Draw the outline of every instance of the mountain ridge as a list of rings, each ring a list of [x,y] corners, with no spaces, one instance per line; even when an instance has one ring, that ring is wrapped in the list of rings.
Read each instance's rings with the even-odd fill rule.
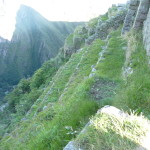
[[[1,82],[4,81],[3,85],[6,84],[12,85],[16,85],[20,79],[25,77],[26,78],[32,75],[45,61],[55,57],[58,54],[59,50],[63,45],[65,39],[67,35],[69,35],[74,29],[77,25],[82,24],[80,21],[80,23],[74,22],[51,22],[41,16],[38,12],[28,6],[22,5],[21,6],[17,13],[16,20],[16,27],[11,40],[10,42],[7,41],[3,42],[3,44],[7,45],[7,46],[4,51],[0,53],[1,57],[3,57],[0,64],[1,68],[0,73]],[[2,43],[0,45],[2,48]]]

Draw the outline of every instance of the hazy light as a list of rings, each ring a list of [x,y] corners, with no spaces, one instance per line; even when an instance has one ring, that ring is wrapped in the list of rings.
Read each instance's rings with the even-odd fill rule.
[[[16,13],[19,8],[20,4],[24,4],[29,6],[35,9],[42,15],[46,18],[51,21],[87,21],[92,18],[105,13],[112,4],[124,3],[128,0],[0,0],[0,36],[10,39],[14,30],[15,26],[15,17]]]

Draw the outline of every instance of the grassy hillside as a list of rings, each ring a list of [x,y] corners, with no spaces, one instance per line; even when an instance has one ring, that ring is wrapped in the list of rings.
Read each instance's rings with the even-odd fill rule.
[[[79,23],[59,22],[50,22],[43,17],[37,12],[33,9],[29,7],[22,5],[20,9],[17,14],[16,21],[16,26],[11,42],[10,48],[7,53],[7,55],[5,58],[5,62],[7,66],[4,73],[3,71],[2,78],[8,81],[7,82],[11,84],[15,84],[20,78],[31,76],[43,63],[51,58],[55,58],[58,53],[60,48],[63,46],[65,38],[70,34]]]
[[[41,95],[31,108],[24,119],[20,122],[18,128],[14,131],[8,136],[0,141],[3,143],[2,149],[11,149],[10,145],[13,143],[15,149],[61,149],[66,144],[68,140],[76,136],[76,135],[85,124],[90,116],[95,113],[99,106],[104,105],[104,102],[111,103],[111,93],[115,90],[110,90],[110,86],[105,86],[106,93],[101,100],[94,100],[94,97],[90,94],[90,90],[92,86],[97,82],[102,82],[107,81],[108,85],[115,82],[117,84],[112,84],[112,88],[116,89],[120,78],[121,72],[121,68],[123,64],[124,51],[121,49],[124,45],[124,41],[121,39],[116,41],[116,36],[121,33],[119,31],[111,35],[113,36],[109,41],[108,45],[110,48],[110,52],[105,54],[107,59],[114,61],[118,53],[118,60],[113,69],[114,73],[111,72],[109,67],[114,64],[106,65],[107,60],[97,64],[99,58],[99,54],[104,46],[108,43],[104,41],[97,40],[90,46],[85,47],[77,53],[73,54],[67,63],[63,65],[59,69],[56,74],[51,81],[46,87]],[[89,78],[92,69],[91,66],[96,65],[97,71],[95,77]],[[31,85],[33,85],[32,81],[33,82],[35,78],[34,76],[31,80]],[[19,116],[20,116],[19,111],[15,110]],[[118,51],[114,51],[116,50],[116,44],[118,47]],[[71,127],[71,129],[66,129],[67,126]],[[24,138],[26,134],[28,138]],[[24,144],[20,141],[24,140]],[[9,141],[5,142],[6,138]],[[114,75],[115,71],[118,73]],[[99,71],[103,71],[100,74]],[[14,137],[15,134],[19,134]],[[38,72],[34,75],[37,75],[39,71]],[[22,107],[25,108],[24,104]]]
[[[70,140],[74,140],[77,142],[77,146],[82,149],[91,150],[91,149],[96,150],[102,149],[106,150],[110,149],[115,150],[131,150],[137,147],[142,146],[143,138],[148,131],[149,127],[150,112],[149,107],[150,107],[149,96],[150,84],[149,73],[150,69],[148,65],[146,54],[142,42],[142,32],[136,33],[132,31],[125,36],[121,36],[121,30],[122,26],[120,26],[118,30],[111,30],[109,35],[106,40],[95,39],[91,44],[87,45],[81,42],[78,50],[74,50],[71,56],[64,57],[65,51],[61,51],[57,57],[45,63],[31,78],[21,80],[15,89],[6,97],[6,101],[8,101],[9,105],[0,115],[1,118],[0,123],[1,134],[0,149],[5,150],[62,150]],[[105,114],[96,114],[97,110],[106,105],[113,105],[122,110],[126,111],[128,117],[118,117]],[[70,46],[74,45],[74,38],[84,39],[88,36],[87,32],[81,35],[85,28],[80,26],[66,40],[65,44]],[[90,21],[88,25],[93,28],[98,22],[99,17]],[[80,134],[81,131],[90,120],[91,124],[84,133]],[[105,20],[108,19],[107,14],[101,17]],[[132,71],[127,73],[125,72],[129,67]],[[109,15],[113,14],[111,11]]]

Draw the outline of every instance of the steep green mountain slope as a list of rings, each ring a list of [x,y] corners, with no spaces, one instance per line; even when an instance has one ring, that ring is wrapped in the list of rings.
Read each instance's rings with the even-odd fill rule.
[[[7,40],[1,37],[0,38],[0,65],[1,71],[0,72],[4,72],[6,68],[6,65],[4,61],[5,57],[7,53],[8,47],[9,49],[10,42]],[[0,101],[4,96],[6,91],[10,89],[9,88],[8,84],[5,83],[1,77],[0,79]],[[1,73],[0,75],[1,76]]]
[[[2,149],[12,149],[8,146],[13,143],[14,150],[15,149],[61,149],[66,144],[68,140],[74,137],[80,130],[80,128],[84,126],[90,116],[95,113],[99,106],[99,105],[103,105],[104,102],[111,103],[110,100],[117,86],[119,80],[117,77],[121,75],[121,68],[123,64],[123,60],[124,52],[122,48],[125,44],[122,39],[116,41],[115,38],[120,32],[113,34],[114,39],[112,38],[110,44],[110,54],[105,53],[107,58],[113,61],[118,53],[118,60],[115,64],[111,63],[107,66],[103,64],[104,62],[97,64],[99,60],[99,53],[102,52],[103,48],[107,43],[107,42],[99,40],[94,41],[92,45],[84,47],[81,51],[72,55],[68,62],[59,69],[57,73],[49,84],[45,89],[41,95],[28,112],[24,119],[20,123],[18,127],[12,134],[6,137],[7,142],[2,141]],[[98,82],[102,84],[102,83],[106,82],[108,84],[103,88],[105,88],[106,94],[102,97],[100,101],[94,98],[90,92],[91,86]],[[91,65],[95,65],[97,67],[97,71],[103,71],[90,78],[89,77],[92,70]],[[110,67],[114,65],[113,73],[106,67]],[[118,47],[118,51],[114,51],[116,50],[116,45],[117,43]],[[114,40],[117,42],[113,47]],[[73,128],[71,129],[67,129],[67,126]],[[111,78],[113,74],[115,74],[114,78]],[[102,69],[98,69],[99,66]],[[24,140],[23,144],[21,141]],[[21,111],[24,106],[22,106]],[[106,77],[104,76],[106,73]]]
[[[27,6],[23,5],[22,5],[19,10],[16,17],[16,25],[11,42],[6,42],[0,43],[0,47],[3,47],[3,44],[7,45],[8,44],[7,48],[5,51],[5,56],[3,56],[2,50],[0,53],[0,57],[4,57],[0,60],[0,66],[1,68],[0,73],[0,77],[1,83],[0,88],[4,89],[6,87],[2,86],[6,84],[14,85],[17,84],[20,79],[24,77],[28,77],[32,75],[34,72],[36,70],[46,61],[54,57],[58,54],[59,50],[63,45],[66,37],[72,32],[77,25],[81,24],[82,23],[68,22],[51,22],[47,20],[43,17],[37,12],[33,9]]]
[[[113,17],[107,14],[91,20],[84,26],[77,27],[74,33],[67,38],[63,49],[56,58],[48,61],[30,78],[21,80],[15,89],[5,98],[9,104],[0,115],[1,134],[0,149],[5,150],[62,150],[69,141],[73,140],[77,141],[77,147],[86,150],[97,150],[102,149],[106,150],[110,149],[117,150],[130,150],[134,149],[140,145],[143,137],[148,130],[149,122],[150,106],[149,97],[150,83],[149,74],[150,68],[149,68],[146,55],[142,41],[142,32],[137,33],[131,31],[127,35],[121,36],[121,32],[124,18],[124,13],[119,11],[120,16],[116,14],[117,8],[113,8],[110,14],[117,15]],[[121,118],[104,114],[96,114],[97,110],[106,105],[113,105],[128,112],[130,117],[125,117]],[[86,133],[81,131],[91,119],[92,124],[88,127]],[[143,112],[144,117],[138,115]],[[136,115],[130,112],[136,111]],[[129,67],[131,64],[132,72]]]
[[[150,115],[149,117],[150,112],[149,107],[150,109],[149,93],[150,87],[149,81],[150,83],[149,73],[150,69],[148,65],[148,60],[143,45],[142,40],[142,36],[141,32],[137,33],[132,31],[122,38],[117,34],[109,40],[109,44],[106,55],[105,60],[97,66],[97,75],[101,77],[107,77],[107,79],[120,79],[119,88],[115,91],[115,95],[111,99],[107,99],[100,102],[100,107],[106,105],[111,105],[115,106],[120,109],[126,111],[125,116],[110,115],[109,113],[98,113],[90,119],[91,124],[86,128],[86,132],[82,133],[77,137],[75,141],[76,145],[75,147],[88,150],[97,150],[101,149],[108,150],[106,149],[123,150],[143,149],[148,150],[149,148],[149,138],[148,134],[150,133],[150,121],[149,123]],[[129,61],[126,60],[129,60],[133,63],[131,67],[133,68],[133,73],[128,75],[126,78],[121,75],[121,66],[126,67],[129,65]],[[126,51],[124,45],[121,51],[121,39],[127,42],[128,44]],[[127,54],[129,51],[131,52],[129,58]],[[122,59],[124,63],[121,64]],[[121,56],[120,54],[124,54]]]

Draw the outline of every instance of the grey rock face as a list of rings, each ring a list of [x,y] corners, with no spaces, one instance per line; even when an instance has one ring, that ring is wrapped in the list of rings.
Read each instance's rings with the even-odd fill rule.
[[[80,49],[83,44],[85,44],[85,40],[88,34],[89,34],[88,32],[89,32],[86,26],[87,25],[85,25],[81,27],[79,31],[75,31],[71,40],[72,40],[72,43],[71,44],[67,44],[65,41],[64,48],[64,56],[67,57],[69,56],[70,58],[71,54],[72,54],[76,52]],[[90,33],[90,35],[91,34],[93,33]],[[90,31],[92,32],[94,31]]]
[[[9,48],[10,42],[7,40],[1,37],[0,38],[0,57],[3,57],[3,59],[6,55]]]
[[[88,36],[90,36],[94,34],[95,34],[95,28],[89,28],[88,31]]]
[[[98,20],[98,26],[99,26],[104,22],[102,20]]]
[[[148,13],[146,21],[144,22],[143,33],[143,40],[146,51],[148,56],[150,56],[150,11],[149,9],[149,13]]]
[[[47,108],[47,106],[45,106],[44,105],[43,110],[46,110]]]
[[[8,41],[8,40],[5,39],[0,36],[0,43],[4,43]]]
[[[74,141],[70,141],[65,147],[63,150],[84,150],[82,148],[78,147],[78,143]],[[82,134],[86,133],[87,129],[87,128],[91,123],[92,122],[88,122],[80,133],[81,134]]]
[[[128,114],[125,113],[119,109],[113,106],[105,105],[107,106],[105,106],[99,110],[98,110],[97,114],[102,113],[109,114],[107,115],[112,115],[118,117],[128,117]]]
[[[90,73],[89,78],[91,78],[95,76],[95,73]]]
[[[73,45],[72,46],[64,45],[64,53],[65,57],[70,56],[71,56],[71,54],[75,52],[75,49]]]
[[[126,14],[126,9],[123,9],[122,12],[120,12],[115,16],[112,17],[104,23],[103,23],[99,26],[97,26],[95,36],[96,34],[96,37],[101,39],[103,40],[107,38],[107,36],[112,29],[117,29],[124,21]]]
[[[137,13],[133,26],[134,29],[138,29],[143,27],[143,23],[147,16],[150,4],[150,0],[141,0],[140,3],[140,5],[139,5]]]
[[[136,16],[140,1],[141,0],[131,0],[129,6],[129,8],[127,14],[125,18],[124,25],[122,30],[122,34],[124,34],[124,33],[129,31],[132,27]]]
[[[80,150],[74,145],[76,144],[72,141],[71,140],[63,150]]]
[[[122,69],[123,71],[123,77],[126,78],[133,73],[133,67],[132,69],[129,65],[128,67],[126,67]]]
[[[99,21],[97,27],[96,25],[95,34],[92,35],[88,37],[85,41],[86,44],[89,45],[96,39],[101,38],[99,39],[105,40],[110,32],[110,31],[114,29],[115,30],[123,23],[127,12],[126,9],[122,9],[122,11],[117,14],[118,15],[112,17],[106,21],[105,22],[101,21]]]
[[[8,107],[9,104],[7,103],[4,104],[0,106],[0,111],[3,112],[3,110],[7,107]]]
[[[81,44],[84,43],[85,39],[81,37],[75,37],[73,38],[74,48],[77,49],[75,50],[80,49]]]
[[[95,34],[91,36],[89,36],[89,38],[85,40],[85,44],[90,45],[96,38]]]

